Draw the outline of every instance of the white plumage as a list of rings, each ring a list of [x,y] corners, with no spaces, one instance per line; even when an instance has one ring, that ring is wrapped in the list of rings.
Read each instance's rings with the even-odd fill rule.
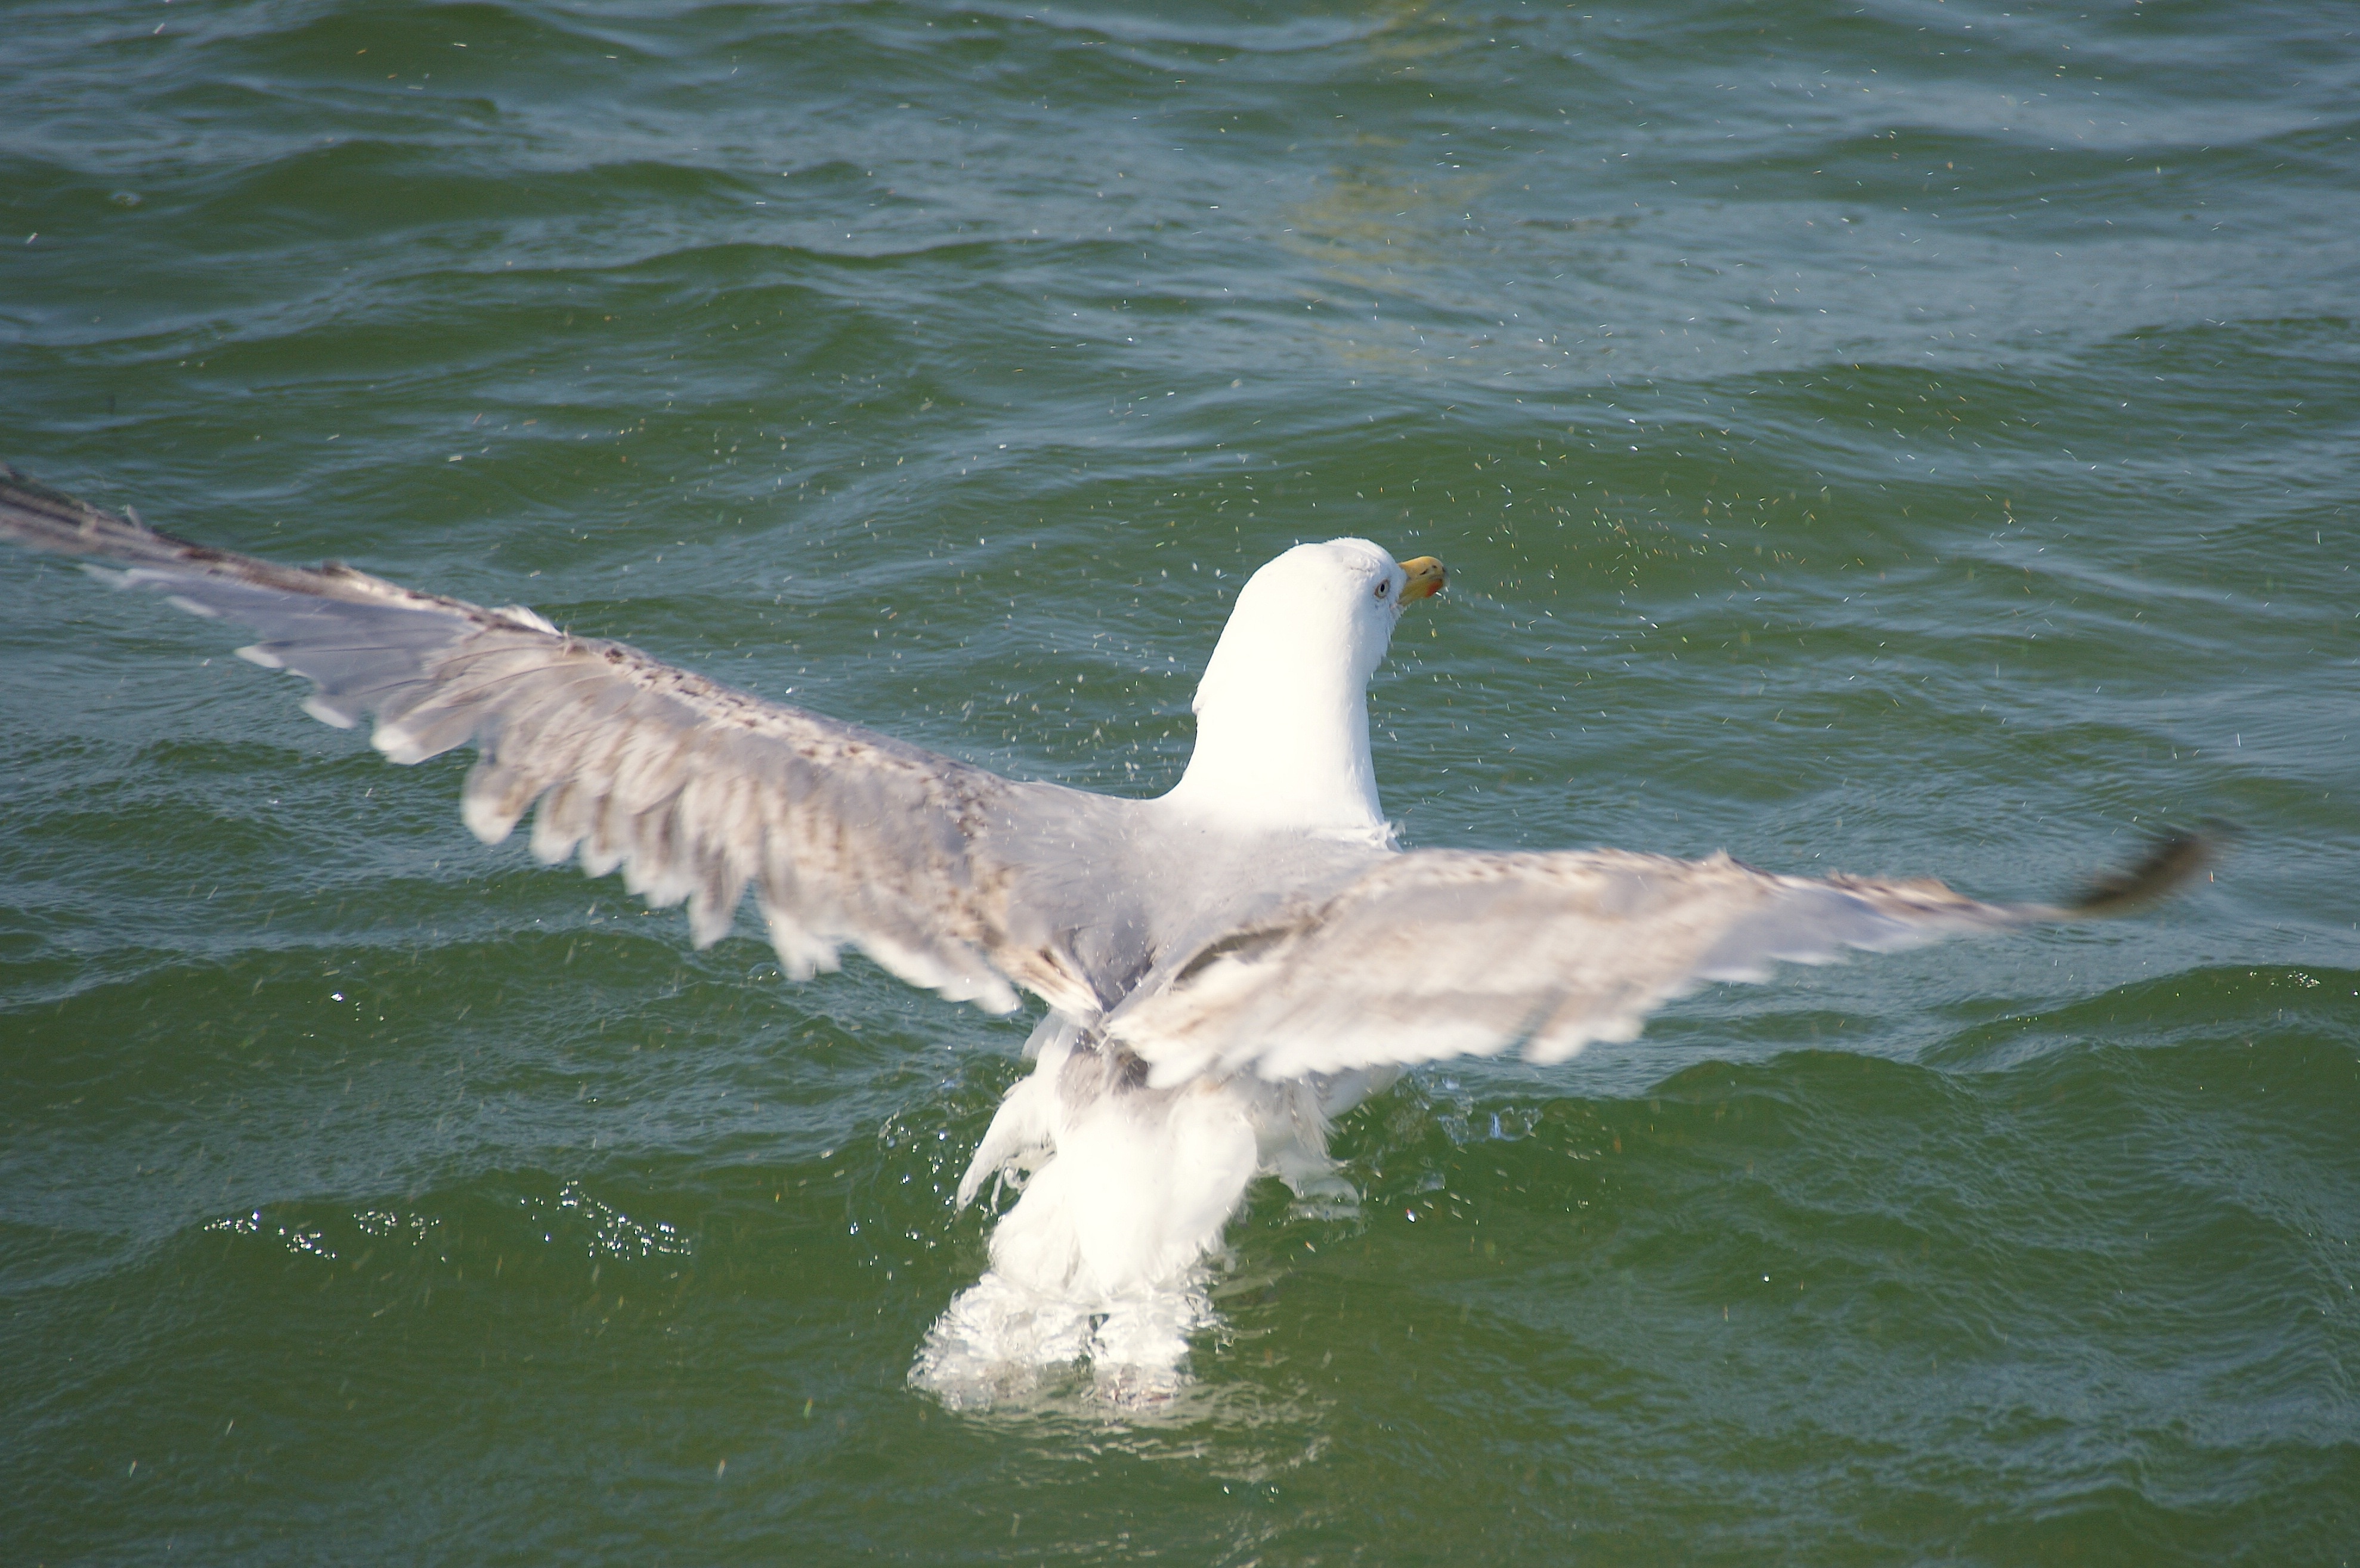
[[[1050,1007],[1027,1047],[1034,1069],[1006,1096],[960,1186],[961,1205],[1002,1176],[1023,1188],[991,1235],[991,1269],[941,1315],[912,1376],[955,1403],[988,1399],[1044,1367],[1087,1357],[1110,1392],[1151,1396],[1178,1377],[1189,1333],[1207,1319],[1203,1274],[1251,1180],[1275,1174],[1303,1194],[1349,1200],[1325,1153],[1329,1123],[1411,1063],[1522,1047],[1535,1060],[1562,1060],[1590,1040],[1629,1038],[1655,1006],[1706,979],[1759,979],[1768,965],[2121,907],[2162,891],[2200,863],[2204,842],[2182,839],[2071,908],[1979,904],[1935,883],[1772,876],[1720,855],[1699,862],[1606,850],[1493,854],[1400,850],[1382,815],[1371,757],[1364,696],[1404,603],[1441,586],[1438,562],[1401,563],[1361,539],[1296,545],[1243,587],[1196,694],[1196,741],[1184,777],[1164,797],[1136,801],[1019,781],[708,681],[617,643],[572,637],[522,607],[491,609],[411,591],[344,567],[296,569],[191,545],[0,471],[0,536],[112,564],[115,580],[260,632],[246,657],[309,678],[308,711],[338,726],[375,715],[374,744],[397,763],[475,745],[462,814],[480,839],[497,843],[538,804],[530,847],[547,863],[574,856],[661,906],[684,902],[699,946],[724,936],[750,888],[790,976],[832,970],[848,943],[907,981],[1005,1013],[1029,990]]]

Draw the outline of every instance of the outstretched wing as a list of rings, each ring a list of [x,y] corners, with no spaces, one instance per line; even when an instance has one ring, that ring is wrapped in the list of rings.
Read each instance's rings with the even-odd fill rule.
[[[530,846],[548,863],[575,852],[594,876],[621,867],[629,888],[660,906],[686,901],[700,946],[725,935],[748,886],[754,887],[783,963],[799,977],[835,967],[840,945],[854,943],[903,980],[1001,1012],[1016,1006],[1015,985],[1084,1016],[1110,1004],[1123,977],[1106,975],[1108,955],[1075,952],[1078,910],[1106,896],[1090,867],[1109,861],[1131,803],[1051,785],[1018,783],[848,724],[751,696],[615,642],[568,636],[529,609],[493,609],[410,590],[344,566],[297,569],[188,543],[0,470],[0,538],[105,563],[119,584],[158,591],[185,610],[252,627],[262,638],[242,655],[312,681],[307,710],[339,727],[375,715],[374,744],[395,762],[413,763],[472,742],[481,754],[464,786],[464,818],[481,839],[497,843],[538,801]]]
[[[1172,1085],[1201,1073],[1251,1069],[1268,1079],[1523,1048],[1536,1062],[1564,1060],[1590,1041],[1630,1039],[1655,1007],[1706,981],[1760,980],[1773,961],[1827,961],[1847,949],[1894,950],[1952,934],[2109,913],[2160,894],[2203,863],[2207,841],[2197,837],[2165,841],[2134,872],[2102,883],[2070,906],[1981,904],[1933,881],[1887,881],[1840,875],[1820,880],[1762,872],[1721,854],[1700,861],[1607,850],[1551,853],[1415,852],[1386,861],[1327,901],[1220,938],[1175,968],[1171,981],[1124,1004],[1106,1020],[1106,1034],[1150,1064],[1152,1083]]]

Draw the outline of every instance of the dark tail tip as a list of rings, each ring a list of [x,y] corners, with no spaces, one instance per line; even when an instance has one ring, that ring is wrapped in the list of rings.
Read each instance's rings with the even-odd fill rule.
[[[2223,849],[2239,834],[2236,826],[2218,818],[2206,818],[2195,831],[2175,833],[2157,838],[2139,860],[2128,867],[2099,875],[2063,907],[2080,916],[2109,916],[2130,912],[2166,896],[2218,860]]]

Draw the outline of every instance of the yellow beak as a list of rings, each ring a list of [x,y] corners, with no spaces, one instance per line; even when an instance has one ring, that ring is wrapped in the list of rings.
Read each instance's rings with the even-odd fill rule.
[[[1404,604],[1432,597],[1446,586],[1448,570],[1437,557],[1420,556],[1399,564],[1407,575],[1407,580],[1401,592],[1401,602]]]

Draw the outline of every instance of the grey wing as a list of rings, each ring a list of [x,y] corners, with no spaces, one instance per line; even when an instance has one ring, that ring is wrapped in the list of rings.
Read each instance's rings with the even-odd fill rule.
[[[1109,1015],[1105,1032],[1150,1064],[1152,1082],[1168,1086],[1201,1073],[1251,1069],[1268,1079],[1523,1048],[1535,1061],[1563,1060],[1591,1041],[1633,1038],[1649,1012],[1705,981],[1761,979],[1774,961],[1826,961],[1848,949],[1893,950],[1951,935],[2113,912],[2167,892],[2204,861],[2203,839],[2167,840],[2132,874],[2101,883],[2070,907],[1978,903],[1932,881],[1797,877],[1761,872],[1721,854],[1700,861],[1614,851],[1493,854],[1426,850],[1392,858],[1326,902],[1221,938],[1175,969],[1172,981]]]
[[[840,946],[854,943],[903,980],[1001,1012],[1016,1006],[1015,986],[1086,1016],[1111,1000],[1101,957],[1075,951],[1081,908],[1101,895],[1089,867],[1109,861],[1130,803],[1045,784],[1019,783],[850,725],[737,691],[615,642],[569,637],[529,609],[493,609],[412,591],[343,566],[292,568],[191,544],[0,471],[0,534],[27,546],[104,561],[117,583],[160,592],[185,610],[252,627],[262,640],[238,652],[257,663],[308,676],[311,714],[343,727],[375,715],[374,744],[395,762],[413,763],[472,742],[481,754],[464,786],[464,819],[482,839],[497,843],[538,801],[531,849],[548,863],[575,852],[594,876],[621,867],[629,888],[660,906],[685,901],[700,946],[725,935],[748,886],[754,888],[783,962],[797,978],[836,964]]]

